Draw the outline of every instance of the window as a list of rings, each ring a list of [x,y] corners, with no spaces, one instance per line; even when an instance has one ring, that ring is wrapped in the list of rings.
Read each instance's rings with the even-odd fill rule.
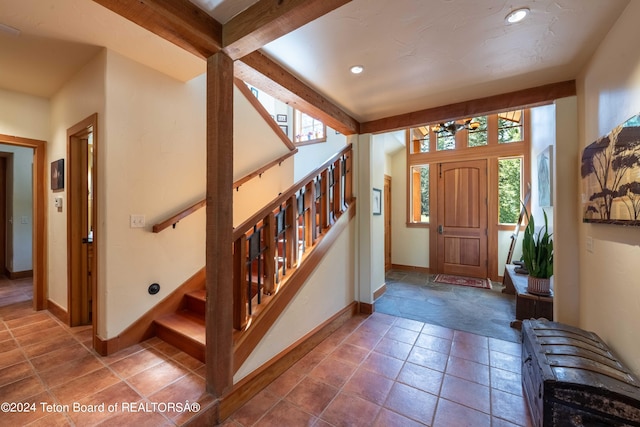
[[[412,166],[410,171],[411,181],[411,222],[416,223],[429,223],[429,165],[418,165],[416,166]]]
[[[326,127],[324,123],[300,111],[295,110],[294,129],[295,130],[294,135],[295,135],[294,142],[296,144],[308,144],[322,142],[326,141]]]
[[[422,153],[429,152],[430,136],[430,126],[422,126],[417,128],[413,128],[410,130],[411,146],[411,153]]]
[[[436,148],[438,151],[447,150],[451,150],[455,149],[455,135],[448,132],[444,132],[440,133],[436,133]]]
[[[518,220],[521,209],[522,191],[522,157],[515,158],[498,158],[498,222],[502,224],[515,224]]]
[[[472,129],[468,131],[468,147],[473,147],[484,146],[488,145],[487,116],[483,116],[481,117],[474,117],[471,121],[471,123],[479,123],[479,125],[476,129]]]
[[[523,141],[523,126],[522,122],[523,118],[523,110],[517,110],[513,111],[498,113],[498,143],[510,143]]]

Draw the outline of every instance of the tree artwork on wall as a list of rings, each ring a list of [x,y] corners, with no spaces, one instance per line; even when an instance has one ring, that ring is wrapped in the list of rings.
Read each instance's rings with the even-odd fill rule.
[[[640,226],[640,115],[636,115],[621,125],[615,128],[607,135],[599,139],[585,148],[582,156],[581,171],[583,186],[583,222],[616,224]]]

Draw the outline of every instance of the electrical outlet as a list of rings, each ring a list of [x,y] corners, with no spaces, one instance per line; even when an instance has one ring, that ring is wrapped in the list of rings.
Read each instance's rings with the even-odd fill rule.
[[[586,248],[587,252],[593,253],[593,239],[591,236],[587,236],[586,239]]]
[[[143,215],[132,215],[134,214],[130,215],[130,228],[144,228],[145,226],[145,216]]]

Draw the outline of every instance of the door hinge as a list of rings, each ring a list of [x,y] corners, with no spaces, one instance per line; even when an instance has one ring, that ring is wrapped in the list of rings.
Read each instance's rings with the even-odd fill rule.
[[[442,178],[442,163],[440,163],[439,166],[439,178]]]

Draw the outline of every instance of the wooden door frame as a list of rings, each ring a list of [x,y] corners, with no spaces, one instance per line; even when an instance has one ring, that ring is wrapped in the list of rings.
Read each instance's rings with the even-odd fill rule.
[[[99,235],[97,219],[97,201],[98,197],[97,172],[97,144],[98,140],[97,133],[97,114],[96,112],[67,130],[67,158],[71,159],[72,145],[77,144],[79,139],[88,134],[89,127],[93,135],[93,171],[92,175],[93,189],[92,223],[94,228],[93,239],[97,243],[97,235]],[[73,230],[71,218],[72,218],[72,211],[71,207],[77,202],[76,197],[71,190],[70,184],[75,177],[74,175],[75,171],[69,160],[67,180],[69,188],[67,192],[67,261],[68,279],[67,288],[68,316],[70,326],[78,316],[74,312],[77,308],[72,296],[77,294],[79,290],[72,288],[71,276],[72,264],[72,245],[79,243],[72,241]],[[93,246],[93,255],[90,268],[92,273],[91,280],[92,308],[92,320],[94,348],[96,349],[98,308],[97,299],[97,273],[98,275],[97,262],[98,248],[95,243]]]
[[[32,254],[33,284],[33,310],[42,310],[47,308],[47,235],[47,214],[46,185],[49,181],[46,169],[46,141],[19,137],[0,134],[0,143],[33,149],[33,189],[32,193],[33,201]]]
[[[384,207],[385,221],[384,219],[385,229],[384,231],[385,235],[385,271],[392,268],[393,263],[392,262],[391,251],[392,253],[392,236],[391,211],[392,213],[391,189],[392,177],[385,174],[384,179],[385,184],[384,187]],[[388,266],[386,262],[387,252],[388,250],[390,261]],[[388,249],[386,246],[387,235],[389,238],[389,244]]]

